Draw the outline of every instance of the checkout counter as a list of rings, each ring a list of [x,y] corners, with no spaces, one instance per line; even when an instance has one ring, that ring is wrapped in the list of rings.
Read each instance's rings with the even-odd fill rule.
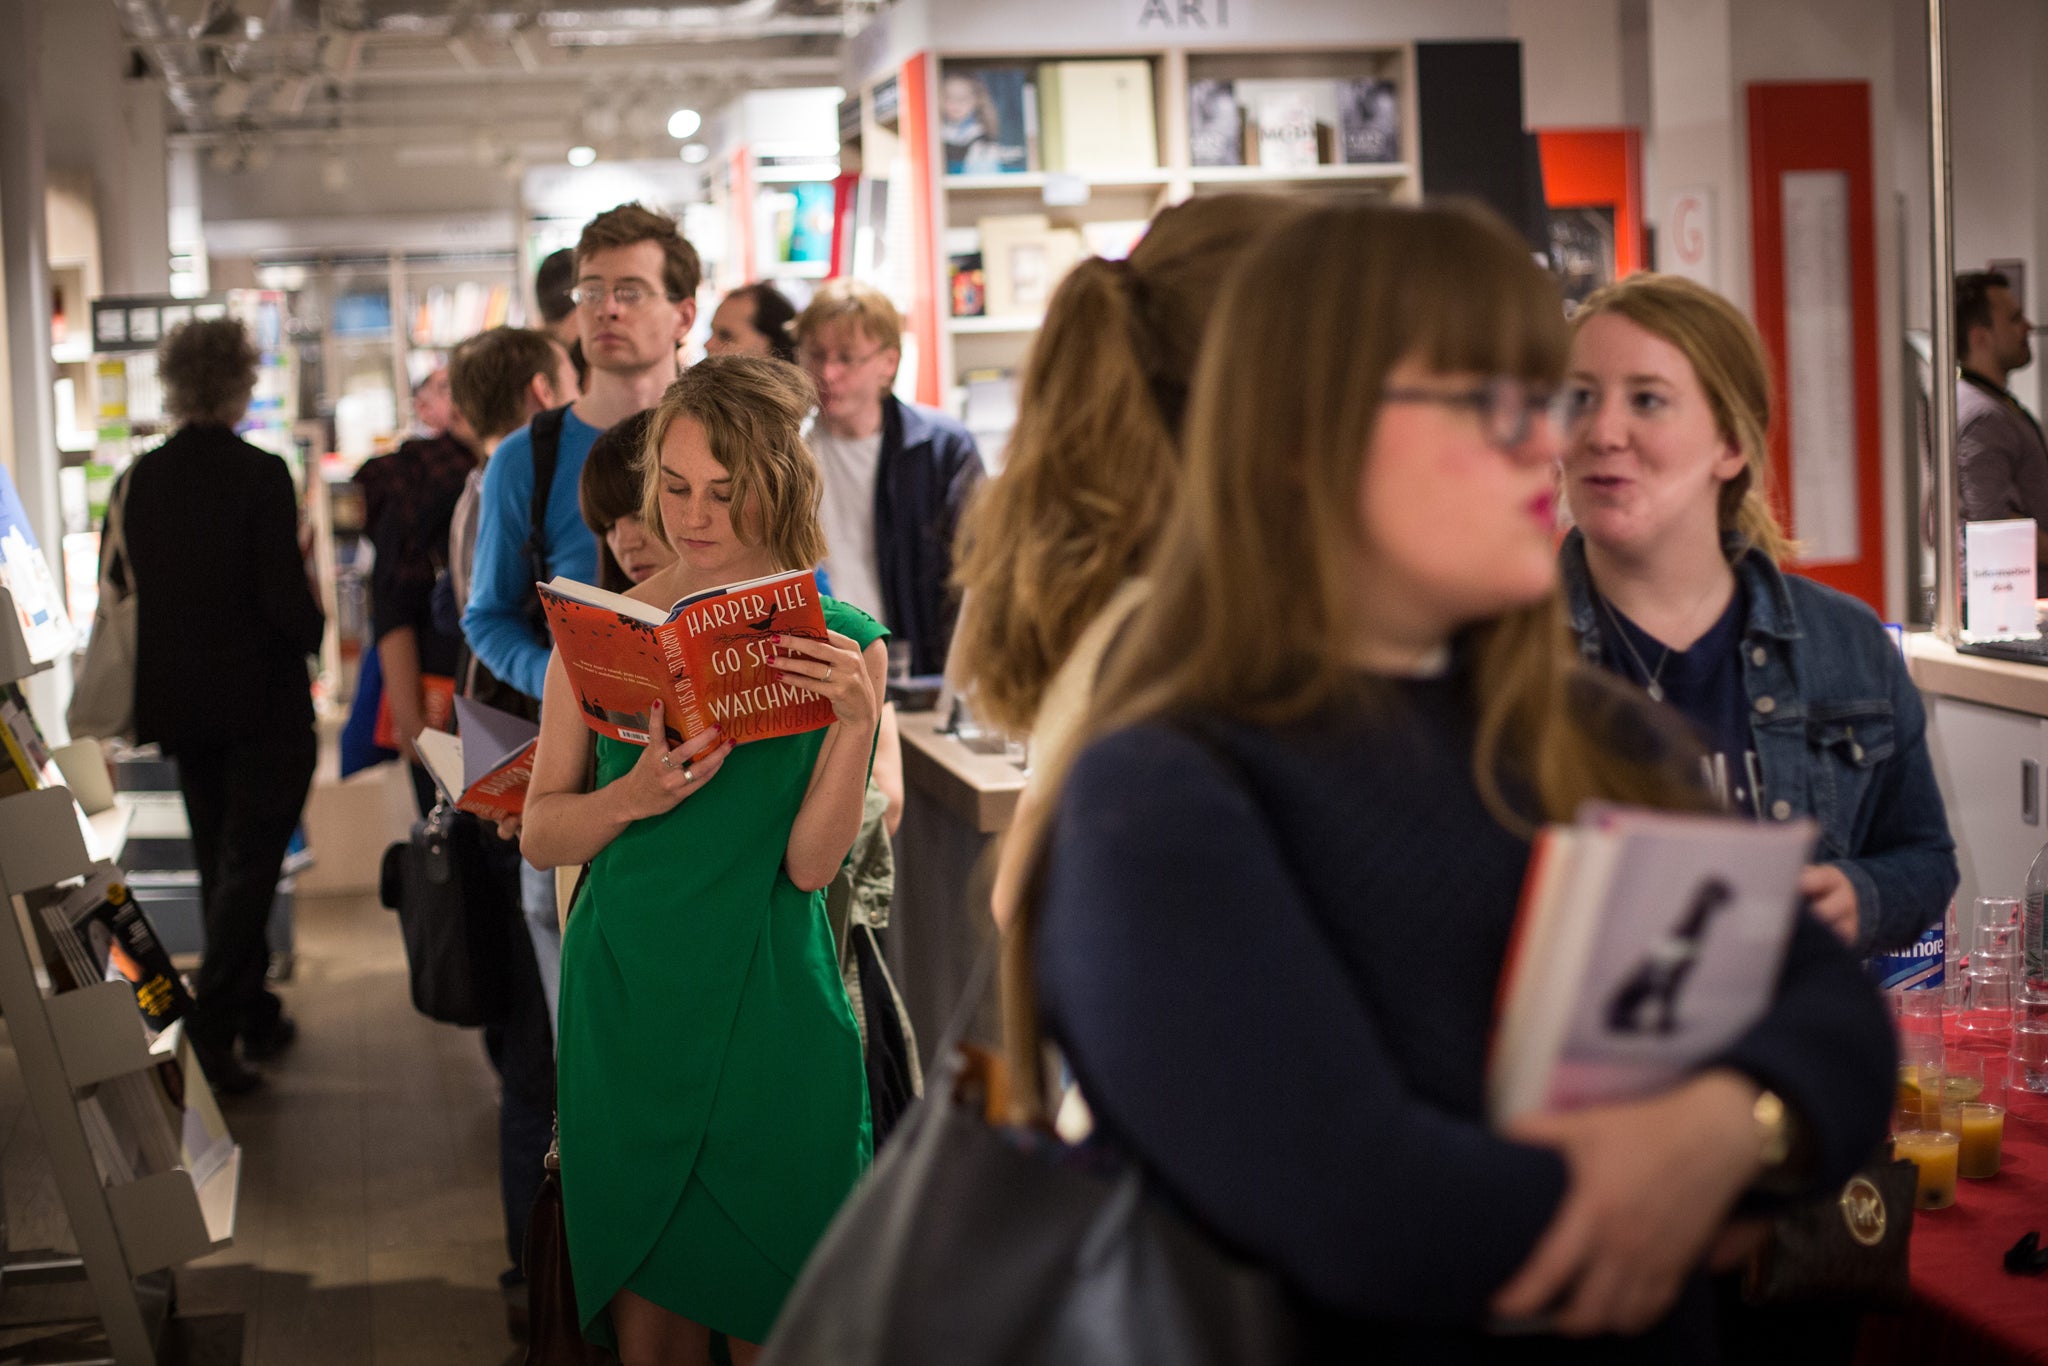
[[[1978,895],[2021,896],[2029,867],[2048,839],[2048,796],[2042,778],[2048,767],[2048,667],[1963,654],[1928,631],[1907,634],[1905,648],[1909,671],[1926,704],[1930,753],[1956,843],[1961,878],[1957,905],[1967,908]]]
[[[979,954],[996,937],[988,910],[997,836],[1008,826],[1026,780],[1022,768],[1002,753],[981,753],[941,729],[940,712],[900,714],[906,806],[896,838],[896,888],[886,946],[890,969],[915,1028],[920,1057],[926,1067],[968,985]],[[998,1036],[994,999],[984,1002],[973,1033],[984,1040]]]

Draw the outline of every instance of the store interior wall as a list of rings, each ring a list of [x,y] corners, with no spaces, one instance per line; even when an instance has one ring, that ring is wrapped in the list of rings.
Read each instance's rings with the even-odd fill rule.
[[[116,294],[164,293],[169,289],[169,252],[166,111],[162,88],[156,81],[127,79],[129,54],[114,6],[101,0],[76,0],[72,3],[42,4],[42,97],[47,133],[44,157],[53,172],[77,171],[90,174],[99,229],[101,281],[106,292]]]

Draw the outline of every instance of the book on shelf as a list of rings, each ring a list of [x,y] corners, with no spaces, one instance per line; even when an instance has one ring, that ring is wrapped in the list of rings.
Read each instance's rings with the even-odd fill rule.
[[[76,637],[53,571],[38,544],[26,511],[7,468],[0,464],[0,588],[6,588],[31,661],[37,664],[51,662],[72,648]]]
[[[423,731],[416,744],[420,759],[441,790],[457,809],[497,822],[522,813],[532,777],[539,727],[532,722],[465,697],[453,702],[459,732]]]
[[[947,228],[943,236],[942,243],[948,262],[950,314],[954,317],[979,317],[985,312],[985,282],[980,233],[975,227]]]
[[[0,755],[6,762],[0,765],[0,797],[65,785],[63,777],[35,720],[24,692],[17,682],[0,683]]]
[[[1049,171],[1103,174],[1155,170],[1159,167],[1151,63],[1145,60],[1078,60],[1041,63],[1037,71],[1043,168]]]
[[[1256,148],[1258,166],[1279,170],[1305,169],[1323,164],[1335,113],[1335,91],[1328,83],[1242,81],[1237,84],[1250,112],[1247,131],[1247,146]]]
[[[1768,1010],[1800,903],[1796,882],[1815,841],[1812,820],[1754,823],[1731,817],[1652,812],[1593,804],[1570,826],[1546,826],[1535,842],[1503,970],[1487,1077],[1488,1112],[1497,1124],[1533,1111],[1562,1110],[1642,1096],[1666,1088],[1734,1041]]]
[[[1036,168],[1032,150],[1036,132],[1036,91],[1027,68],[1020,66],[951,68],[942,77],[940,97],[941,135],[947,173],[977,175],[1022,173]]]
[[[126,884],[122,870],[103,862],[78,886],[39,907],[50,942],[55,948],[75,985],[118,980],[131,986],[142,1022],[152,1038],[189,1012],[192,1001],[147,915]]]
[[[1243,111],[1231,81],[1218,79],[1201,79],[1190,82],[1190,159],[1193,166],[1236,166],[1244,163]]]
[[[785,572],[692,594],[665,610],[559,576],[538,588],[555,643],[586,722],[597,733],[634,744],[646,744],[652,703],[663,702],[668,743],[675,744],[714,726],[735,744],[822,729],[834,720],[830,702],[784,680],[772,665],[774,636],[783,634],[825,639],[826,627],[814,570]]]
[[[1401,160],[1401,110],[1397,87],[1391,81],[1373,78],[1354,78],[1336,82],[1339,159],[1346,164],[1394,163]]]
[[[1064,275],[1081,259],[1084,249],[1079,230],[1052,226],[1044,214],[996,215],[979,220],[984,280],[984,312],[988,317],[1041,316]]]

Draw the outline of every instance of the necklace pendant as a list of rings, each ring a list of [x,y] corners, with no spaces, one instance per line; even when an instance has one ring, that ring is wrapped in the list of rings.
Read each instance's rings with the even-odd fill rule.
[[[1654,701],[1661,702],[1665,700],[1663,691],[1657,681],[1653,679],[1646,684],[1647,695]]]

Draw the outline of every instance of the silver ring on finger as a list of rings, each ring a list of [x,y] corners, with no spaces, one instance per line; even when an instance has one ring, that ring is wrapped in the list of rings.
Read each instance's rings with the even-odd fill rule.
[[[689,760],[685,760],[682,769],[682,776],[686,784],[694,781],[693,763]]]
[[[833,666],[828,665],[827,669],[821,680],[823,682],[830,682],[833,671]]]

